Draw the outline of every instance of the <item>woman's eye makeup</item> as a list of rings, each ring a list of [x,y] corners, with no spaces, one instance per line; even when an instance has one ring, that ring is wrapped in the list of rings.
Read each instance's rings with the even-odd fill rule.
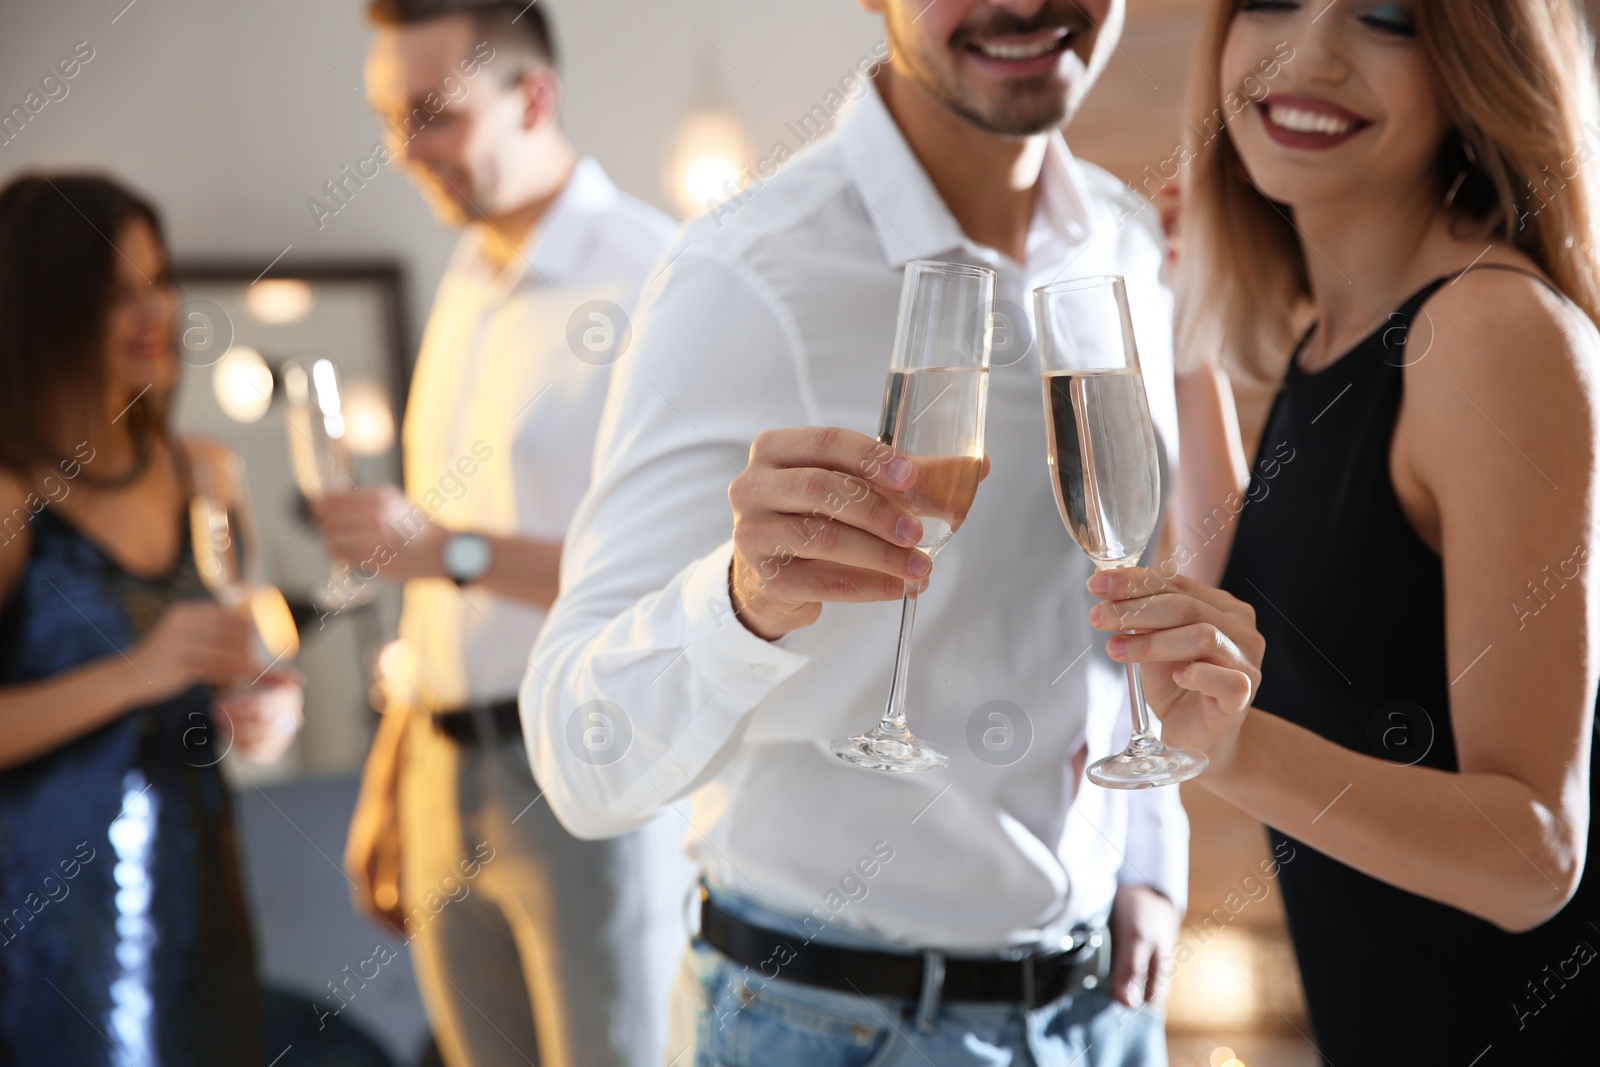
[[[1415,15],[1411,4],[1394,2],[1373,4],[1357,16],[1362,23],[1373,29],[1389,34],[1406,37],[1416,36]],[[1307,5],[1301,0],[1240,0],[1237,10],[1242,13],[1292,13],[1303,9]],[[1327,0],[1330,5],[1335,0]]]
[[[1411,37],[1416,35],[1416,22],[1411,5],[1400,3],[1381,3],[1373,6],[1360,16],[1363,23],[1373,28],[1400,36]]]

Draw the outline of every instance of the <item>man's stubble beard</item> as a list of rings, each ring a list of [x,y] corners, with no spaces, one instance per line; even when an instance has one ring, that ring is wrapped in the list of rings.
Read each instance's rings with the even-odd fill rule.
[[[1024,138],[1060,128],[1072,119],[1105,66],[1105,57],[1100,53],[1112,51],[1111,47],[1102,47],[1106,33],[1119,33],[1121,24],[1101,26],[1096,33],[1088,62],[1073,53],[1076,69],[1060,90],[1028,94],[1002,103],[998,114],[987,113],[966,92],[953,73],[926,59],[916,48],[907,46],[892,19],[887,29],[894,54],[906,57],[909,77],[946,108],[984,131],[1008,138]],[[1038,75],[1043,80],[1052,75]]]

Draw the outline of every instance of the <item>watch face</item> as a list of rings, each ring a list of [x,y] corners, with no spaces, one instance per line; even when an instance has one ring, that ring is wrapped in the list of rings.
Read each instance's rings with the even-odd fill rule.
[[[490,547],[486,539],[476,534],[463,533],[452,535],[443,547],[443,563],[448,574],[457,581],[472,581],[481,577],[488,569],[491,557]]]

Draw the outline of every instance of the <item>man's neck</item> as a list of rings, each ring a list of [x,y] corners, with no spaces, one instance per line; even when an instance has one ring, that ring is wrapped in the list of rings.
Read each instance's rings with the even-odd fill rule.
[[[1027,236],[1034,207],[1034,197],[1048,145],[1047,133],[1023,138],[1008,138],[986,131],[949,109],[913,80],[886,68],[876,80],[880,95],[913,152],[965,234],[976,243],[996,249],[1020,264],[1025,261]]]
[[[530,234],[537,226],[571,179],[578,161],[575,153],[569,149],[562,165],[554,170],[554,180],[536,195],[513,209],[485,218],[474,224],[480,229],[480,254],[497,277],[522,256],[521,250]]]

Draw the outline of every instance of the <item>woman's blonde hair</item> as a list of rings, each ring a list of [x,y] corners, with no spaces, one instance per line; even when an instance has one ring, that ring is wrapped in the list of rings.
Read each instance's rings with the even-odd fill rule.
[[[1454,126],[1441,148],[1438,165],[1439,196],[1460,226],[1509,243],[1528,255],[1590,318],[1600,324],[1600,259],[1596,258],[1594,169],[1585,163],[1600,152],[1591,39],[1577,0],[1421,0],[1416,7],[1417,37],[1435,72],[1442,101]],[[1286,206],[1272,202],[1251,183],[1231,139],[1226,123],[1267,93],[1279,66],[1294,62],[1283,50],[1235,93],[1221,93],[1221,51],[1240,0],[1217,0],[1201,43],[1192,90],[1178,294],[1178,349],[1184,366],[1219,362],[1255,381],[1274,381],[1286,363],[1295,332],[1305,325],[1309,291],[1305,259]]]

